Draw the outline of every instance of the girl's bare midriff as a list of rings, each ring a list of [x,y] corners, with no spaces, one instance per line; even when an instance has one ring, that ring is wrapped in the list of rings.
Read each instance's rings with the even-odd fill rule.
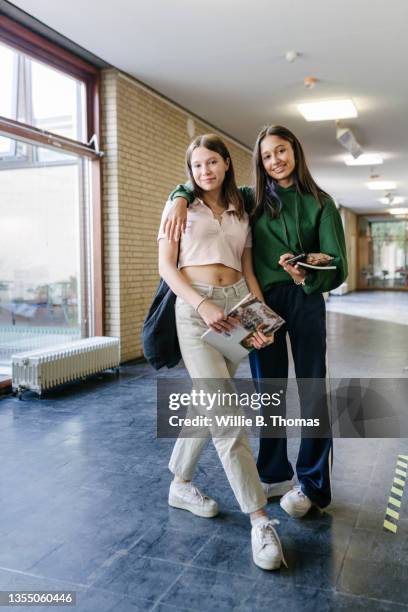
[[[234,284],[243,278],[242,272],[226,266],[222,264],[208,264],[210,265],[194,266],[187,266],[182,268],[181,272],[190,283],[199,283],[222,287]]]

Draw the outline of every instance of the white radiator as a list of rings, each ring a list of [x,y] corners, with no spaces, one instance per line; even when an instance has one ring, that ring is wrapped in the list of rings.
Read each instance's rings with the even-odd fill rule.
[[[111,337],[101,337],[86,338],[63,344],[12,355],[12,383],[13,391],[21,397],[21,393],[26,390],[36,391],[39,395],[46,390],[61,384],[96,373],[108,368],[118,368],[120,356],[119,349],[119,339]]]

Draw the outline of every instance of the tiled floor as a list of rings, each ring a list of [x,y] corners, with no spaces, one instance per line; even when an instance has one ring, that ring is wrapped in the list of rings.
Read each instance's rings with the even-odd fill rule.
[[[390,321],[401,324],[408,325],[408,291],[404,292],[395,293],[391,291],[361,291],[342,296],[331,296],[328,305],[329,312],[337,312],[354,316],[373,319],[387,322]]]
[[[79,612],[194,611],[259,611],[408,610],[408,493],[406,489],[396,535],[383,531],[382,524],[398,453],[408,454],[408,440],[336,440],[333,480],[334,502],[325,512],[313,511],[303,520],[288,519],[275,501],[268,508],[281,522],[279,528],[289,567],[277,572],[263,572],[251,563],[248,519],[241,514],[211,446],[204,452],[196,482],[219,501],[222,513],[216,519],[199,519],[185,512],[169,508],[166,501],[170,476],[166,467],[173,441],[155,439],[155,376],[145,364],[124,366],[119,379],[108,373],[85,384],[75,384],[55,391],[40,401],[27,395],[23,402],[10,397],[0,399],[0,590],[76,590]],[[402,376],[408,359],[408,326],[397,323],[386,323],[336,312],[328,315],[330,369],[333,376]],[[290,440],[290,455],[296,457],[296,441]],[[248,375],[248,367],[243,363],[239,374]],[[183,375],[182,369],[171,371],[172,376]],[[48,608],[12,608],[36,610]],[[393,294],[398,308],[398,294]]]

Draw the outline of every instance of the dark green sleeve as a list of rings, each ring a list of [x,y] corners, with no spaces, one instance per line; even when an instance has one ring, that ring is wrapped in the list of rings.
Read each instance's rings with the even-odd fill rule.
[[[336,266],[336,270],[320,271],[311,270],[307,272],[304,289],[306,294],[321,293],[331,291],[343,283],[348,274],[348,269],[345,239],[342,221],[340,215],[333,202],[329,202],[324,208],[320,222],[319,229],[320,252],[330,255],[335,258],[332,263]]]
[[[255,205],[255,196],[253,188],[248,186],[240,186],[239,189],[243,197],[244,203],[244,208],[249,215],[252,211]]]
[[[189,205],[193,202],[194,198],[193,189],[191,184],[192,183],[188,182],[184,184],[178,184],[174,190],[170,194],[168,199],[173,200],[177,197],[182,197],[186,199]]]
[[[168,199],[173,200],[177,197],[184,197],[190,205],[194,199],[193,189],[191,184],[192,183],[188,182],[184,184],[178,184],[174,190],[170,194]],[[245,210],[249,213],[251,212],[254,206],[255,202],[254,196],[254,192],[252,188],[247,186],[243,186],[238,188],[243,196]]]

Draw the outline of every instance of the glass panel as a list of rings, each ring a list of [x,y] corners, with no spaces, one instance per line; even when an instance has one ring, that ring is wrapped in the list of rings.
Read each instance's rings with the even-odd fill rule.
[[[362,265],[360,272],[363,287],[388,288],[397,288],[404,289],[408,287],[408,222],[404,220],[392,220],[370,221],[360,221],[360,261]]]
[[[83,119],[84,99],[84,85],[78,81],[37,61],[31,60],[32,104],[33,123],[36,127],[68,137],[75,140],[84,141],[85,137],[85,128]]]
[[[33,164],[20,162],[17,168],[0,162],[0,213],[2,236],[0,243],[0,372],[9,368],[11,355],[18,352],[73,340],[89,334],[90,308],[87,297],[89,285],[89,258],[85,245],[89,214],[88,197],[84,194],[89,194],[88,162],[80,158],[56,152],[52,164]],[[28,158],[38,158],[39,148],[25,144]]]
[[[82,142],[87,142],[86,122],[85,87],[84,83],[64,73],[11,48],[5,44],[0,44],[0,115]],[[4,150],[5,144],[0,137],[0,154]],[[39,159],[43,151],[38,151]]]
[[[0,115],[10,119],[16,119],[16,115],[17,71],[17,53],[10,48],[0,43],[0,64],[1,68],[0,75]]]
[[[9,119],[16,119],[17,107],[17,53],[8,47],[0,43],[0,64],[1,68],[0,73],[0,115]],[[0,157],[13,156],[15,153],[12,140],[0,136]]]

